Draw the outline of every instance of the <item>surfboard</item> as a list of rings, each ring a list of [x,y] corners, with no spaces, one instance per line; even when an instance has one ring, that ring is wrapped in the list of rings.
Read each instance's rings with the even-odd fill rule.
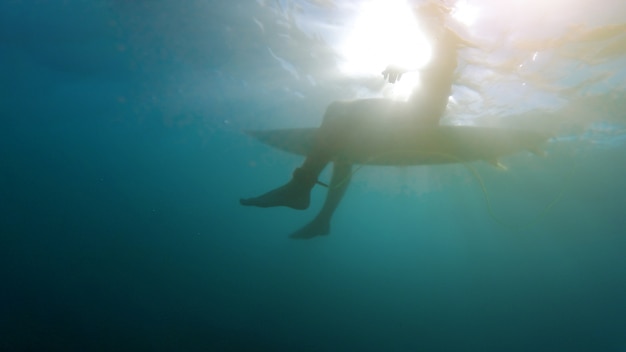
[[[468,162],[482,160],[494,163],[501,157],[527,151],[540,154],[540,147],[550,136],[545,133],[527,130],[469,126],[439,126],[429,127],[399,128],[372,132],[356,131],[336,137],[328,137],[328,134],[320,134],[318,128],[301,128],[245,131],[246,133],[263,143],[286,152],[306,156],[312,149],[316,140],[324,143],[321,138],[332,139],[333,151],[337,151],[334,161],[340,160],[346,163],[372,165],[420,165]]]

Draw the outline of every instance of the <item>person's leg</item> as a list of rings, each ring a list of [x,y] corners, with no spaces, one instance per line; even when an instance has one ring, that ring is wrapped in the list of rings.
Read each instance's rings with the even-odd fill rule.
[[[348,163],[338,162],[334,162],[333,167],[333,172],[326,199],[321,210],[315,218],[304,227],[290,235],[289,237],[295,239],[308,239],[322,235],[328,235],[330,231],[330,221],[335,211],[347,189],[351,179],[352,171],[352,165]]]
[[[342,109],[343,103],[336,102],[329,105],[326,112],[321,126],[318,131],[313,149],[307,157],[301,167],[297,168],[293,173],[292,178],[288,183],[284,185],[257,197],[244,199],[240,199],[240,204],[247,206],[268,207],[285,206],[299,210],[307,209],[310,202],[310,192],[316,183],[318,176],[335,154],[340,145],[343,136],[349,132],[350,124],[343,121],[344,116],[342,116],[345,109]]]

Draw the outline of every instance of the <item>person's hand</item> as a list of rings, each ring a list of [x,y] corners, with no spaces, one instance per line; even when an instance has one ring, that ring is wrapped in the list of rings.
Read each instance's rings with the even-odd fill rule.
[[[405,70],[399,67],[391,65],[390,65],[382,72],[382,76],[383,75],[385,80],[386,80],[390,83],[395,83],[400,80],[402,76],[405,72]]]

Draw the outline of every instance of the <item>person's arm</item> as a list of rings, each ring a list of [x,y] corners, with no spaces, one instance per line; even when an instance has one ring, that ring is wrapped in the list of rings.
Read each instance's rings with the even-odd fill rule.
[[[463,48],[480,49],[480,47],[474,43],[463,38],[458,35],[457,33],[450,29],[447,30],[447,31],[450,38],[455,44],[458,48]]]
[[[470,41],[464,39],[451,29],[446,27],[445,33],[446,35],[440,40],[444,40],[444,46],[449,49],[443,50],[444,55],[454,55],[456,61],[456,50],[459,48],[467,48],[478,49],[481,47]],[[419,69],[410,70],[396,65],[388,65],[382,73],[384,79],[391,83],[396,83],[401,79],[402,75],[408,72],[428,69],[429,65],[427,65]]]

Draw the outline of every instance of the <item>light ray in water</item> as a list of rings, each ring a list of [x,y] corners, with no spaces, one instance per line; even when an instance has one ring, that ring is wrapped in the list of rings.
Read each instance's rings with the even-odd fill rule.
[[[410,69],[415,69],[426,64],[430,57],[431,51],[430,45],[421,31],[410,7],[404,0],[376,0],[363,5],[353,26],[339,50],[343,61],[340,68],[343,72],[350,75],[365,76],[380,75],[387,65],[394,65]]]
[[[467,26],[471,26],[475,23],[478,18],[480,13],[478,8],[469,4],[466,0],[464,0],[456,3],[451,14],[452,17],[457,21]]]

